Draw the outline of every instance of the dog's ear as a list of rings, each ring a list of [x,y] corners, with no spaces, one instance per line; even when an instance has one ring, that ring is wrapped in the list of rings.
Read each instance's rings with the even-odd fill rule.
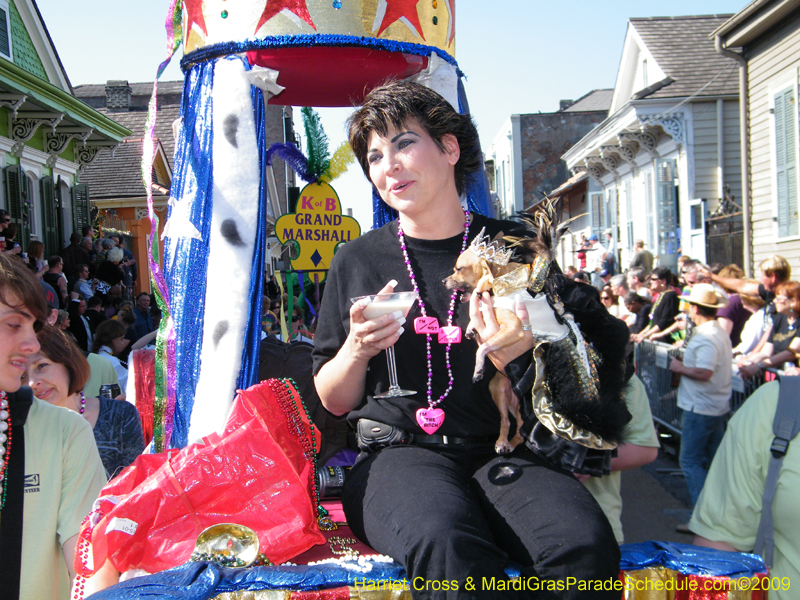
[[[494,278],[489,265],[485,259],[481,259],[479,264],[481,272],[479,282],[476,284],[475,293],[481,293],[485,291],[489,291],[492,287],[493,281]]]

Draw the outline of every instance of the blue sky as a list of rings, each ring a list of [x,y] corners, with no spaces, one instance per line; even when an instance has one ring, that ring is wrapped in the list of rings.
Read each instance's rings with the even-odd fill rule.
[[[748,0],[673,0],[667,3],[653,0],[615,0],[603,3],[597,0],[499,0],[493,3],[479,0],[458,0],[456,16],[456,59],[467,78],[465,84],[471,110],[480,132],[485,152],[510,114],[557,111],[560,99],[576,99],[592,89],[613,88],[629,17],[641,17],[736,13],[747,5]],[[157,67],[166,55],[164,24],[168,3],[164,0],[111,1],[87,0],[68,2],[62,0],[36,0],[72,84],[103,83],[110,79],[126,79],[132,83],[154,79]],[[369,187],[356,165],[334,184],[344,207],[351,206],[365,230],[371,226]],[[344,139],[343,124],[349,109],[319,110],[333,149]],[[182,79],[176,56],[162,80]]]

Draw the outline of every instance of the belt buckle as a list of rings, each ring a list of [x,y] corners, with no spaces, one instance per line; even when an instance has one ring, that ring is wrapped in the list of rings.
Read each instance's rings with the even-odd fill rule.
[[[444,435],[442,437],[442,444],[446,445],[450,444],[448,436]]]

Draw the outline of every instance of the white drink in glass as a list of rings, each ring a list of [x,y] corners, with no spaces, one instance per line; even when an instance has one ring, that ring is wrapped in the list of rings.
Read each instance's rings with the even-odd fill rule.
[[[405,292],[396,294],[373,296],[370,298],[377,298],[364,308],[363,314],[366,319],[375,319],[383,315],[398,311],[405,317],[414,303],[417,296],[415,292]],[[380,299],[385,296],[390,296],[385,299]]]
[[[418,297],[417,291],[390,293],[352,298],[351,302],[355,303],[365,299],[369,301],[363,312],[364,317],[369,320],[375,319],[383,315],[399,311],[405,318]],[[387,364],[389,371],[390,386],[386,393],[374,395],[378,399],[415,395],[416,391],[400,388],[397,379],[396,365],[394,347],[390,346],[386,351],[387,357]]]

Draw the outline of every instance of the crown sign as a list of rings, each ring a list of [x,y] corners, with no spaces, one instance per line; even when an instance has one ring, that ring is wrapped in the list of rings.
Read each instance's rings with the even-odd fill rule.
[[[501,266],[507,265],[514,251],[505,249],[499,242],[490,240],[489,236],[485,234],[485,226],[470,244],[469,249],[480,258],[484,259],[488,262]]]

